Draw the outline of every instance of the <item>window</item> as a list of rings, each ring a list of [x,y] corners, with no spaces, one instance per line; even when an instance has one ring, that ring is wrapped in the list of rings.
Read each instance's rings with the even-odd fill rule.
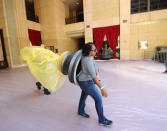
[[[100,59],[105,60],[114,58],[113,57],[114,52],[113,51],[109,45],[109,43],[108,43],[106,35],[105,34],[103,44],[101,49],[100,52]],[[116,48],[116,58],[120,59],[120,36],[118,36],[118,40]]]
[[[131,12],[132,14],[137,13],[146,12],[147,10],[148,1],[146,0],[131,0]]]
[[[167,8],[167,0],[150,0],[150,10],[152,11],[156,10],[165,9]]]
[[[65,21],[67,25],[68,24],[80,22],[84,21],[83,6],[83,0],[75,0],[71,1],[67,1],[65,2],[66,10],[67,14],[66,12],[66,17]]]
[[[38,22],[39,24],[39,19],[35,12],[34,4],[34,0],[25,0],[26,11],[27,19],[28,20],[35,21],[33,22]]]
[[[167,0],[131,0],[131,14],[146,12],[151,11],[163,9],[167,9]]]

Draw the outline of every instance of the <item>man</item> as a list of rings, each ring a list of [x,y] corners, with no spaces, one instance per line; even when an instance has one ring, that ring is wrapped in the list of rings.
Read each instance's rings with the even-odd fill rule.
[[[42,86],[43,85],[39,82],[36,82],[36,85],[39,90],[41,90],[41,85],[43,88],[44,94],[46,95],[50,95],[51,93],[49,90]],[[44,44],[39,45],[43,48],[44,48]]]
[[[164,73],[167,73],[167,59],[165,62],[166,70],[165,69]]]

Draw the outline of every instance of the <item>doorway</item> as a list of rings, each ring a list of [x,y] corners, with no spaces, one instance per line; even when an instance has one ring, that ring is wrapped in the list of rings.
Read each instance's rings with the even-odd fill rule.
[[[3,69],[8,67],[8,63],[7,60],[5,47],[3,34],[3,30],[1,28],[0,30],[0,69]]]
[[[79,48],[80,50],[85,43],[85,38],[80,38],[78,39],[79,43]]]
[[[28,28],[29,40],[30,40],[32,45],[35,46],[40,46],[41,42],[41,35],[40,31],[29,29]]]
[[[100,51],[100,59],[103,60],[113,59],[113,55],[114,53],[112,49],[110,47],[107,39],[106,36],[104,38],[103,45]],[[120,36],[118,36],[118,39],[116,47],[116,58],[119,59],[120,59]]]

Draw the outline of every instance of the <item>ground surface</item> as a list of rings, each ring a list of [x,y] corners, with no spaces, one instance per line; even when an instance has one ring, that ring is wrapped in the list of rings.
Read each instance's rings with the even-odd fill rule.
[[[163,64],[147,60],[133,61],[128,61],[111,60],[107,61],[103,61],[97,62],[100,68],[100,78],[102,82],[108,86],[107,88],[109,96],[103,99],[104,109],[106,117],[114,122],[112,126],[108,127],[99,126],[97,116],[94,105],[94,102],[89,96],[87,100],[86,111],[91,116],[88,120],[77,115],[77,110],[80,93],[81,92],[79,87],[72,84],[67,80],[63,85],[63,87],[56,92],[49,96],[43,95],[43,91],[38,91],[35,85],[35,80],[27,68],[19,68],[11,70],[0,70],[0,131],[167,131],[167,74],[162,73],[165,69]]]

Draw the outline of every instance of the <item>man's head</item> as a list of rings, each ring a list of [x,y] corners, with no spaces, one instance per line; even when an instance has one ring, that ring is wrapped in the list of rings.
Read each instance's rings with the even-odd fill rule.
[[[43,48],[45,47],[44,44],[39,45]]]
[[[85,46],[84,44],[82,48],[83,52],[83,56],[93,56],[94,57],[95,56],[97,51],[96,52],[96,48],[95,45],[91,42],[86,43]]]

